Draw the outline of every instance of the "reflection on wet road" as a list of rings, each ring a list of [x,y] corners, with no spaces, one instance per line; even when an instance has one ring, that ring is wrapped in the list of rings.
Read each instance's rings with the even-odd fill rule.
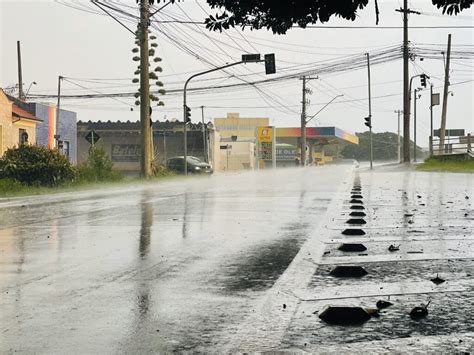
[[[296,169],[216,176],[185,181],[181,179],[137,186],[4,201],[0,201],[0,352],[16,351],[53,353],[148,352],[194,350],[206,351],[225,341],[253,309],[253,305],[275,282],[285,270],[315,227],[344,179],[348,179],[353,166],[335,166],[315,169]]]

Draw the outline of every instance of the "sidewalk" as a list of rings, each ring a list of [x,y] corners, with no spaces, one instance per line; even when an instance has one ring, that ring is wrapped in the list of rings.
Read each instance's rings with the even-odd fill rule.
[[[456,174],[428,173],[385,167],[379,171],[359,171],[345,186],[335,201],[322,226],[305,245],[249,322],[245,331],[241,330],[239,341],[233,344],[230,350],[247,351],[273,351],[277,350],[315,353],[420,352],[472,352],[474,348],[474,324],[471,319],[474,308],[474,174]],[[327,324],[318,317],[326,306],[354,306],[375,309],[377,300],[390,301],[394,305],[380,311],[379,317],[372,317],[362,325],[355,326]],[[362,266],[368,274],[358,278],[338,278],[329,274],[338,265]],[[428,316],[415,320],[410,317],[410,309],[429,302]],[[344,252],[337,249],[343,243],[362,243],[368,250],[361,252]],[[350,202],[354,182],[361,185],[362,204]],[[362,229],[367,234],[360,236],[346,236],[340,233],[346,228]],[[351,217],[351,205],[361,205],[366,216]],[[363,225],[350,225],[346,221],[350,218],[362,218],[367,222]],[[438,276],[446,281],[437,285],[430,280]],[[389,245],[397,246],[399,250],[389,252]]]

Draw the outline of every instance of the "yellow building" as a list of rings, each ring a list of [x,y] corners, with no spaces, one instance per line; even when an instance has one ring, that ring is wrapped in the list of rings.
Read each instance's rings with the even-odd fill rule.
[[[236,136],[239,138],[243,137],[248,138],[252,137],[255,138],[256,136],[256,131],[257,127],[265,126],[269,126],[269,118],[244,118],[240,117],[239,113],[227,113],[227,118],[214,118],[214,125],[216,130],[219,131],[222,138],[226,138]]]
[[[0,88],[0,157],[8,149],[25,143],[36,144],[36,126],[41,120],[22,108],[10,101],[5,93]]]

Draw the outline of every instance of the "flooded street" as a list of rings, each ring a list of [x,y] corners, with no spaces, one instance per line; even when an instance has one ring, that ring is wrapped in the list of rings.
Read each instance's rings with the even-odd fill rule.
[[[314,234],[331,202],[352,179],[352,164],[314,169],[299,169],[219,175],[208,178],[178,179],[135,186],[125,186],[37,197],[6,200],[0,201],[0,308],[0,352],[57,353],[196,351],[218,350],[240,331],[245,320],[256,311],[255,307],[281,276],[307,239]]]

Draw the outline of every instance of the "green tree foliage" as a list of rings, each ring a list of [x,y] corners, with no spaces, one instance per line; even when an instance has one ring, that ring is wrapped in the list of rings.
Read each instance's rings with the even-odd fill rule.
[[[206,0],[212,9],[220,9],[221,13],[209,17],[205,20],[207,29],[220,31],[237,26],[258,29],[264,28],[271,29],[274,33],[283,34],[294,25],[304,28],[308,25],[319,22],[323,23],[327,22],[334,16],[354,21],[358,11],[364,8],[369,4],[369,0],[300,0],[296,1],[292,0]],[[473,0],[432,0],[433,5],[443,9],[443,13],[456,14],[472,5]],[[378,9],[377,0],[373,0],[375,11],[378,20]]]
[[[398,142],[397,134],[390,132],[386,132],[382,133],[373,133],[373,154],[374,160],[397,160],[397,140]],[[355,133],[359,138],[359,145],[348,145],[343,149],[341,153],[344,158],[360,160],[370,160],[370,135],[369,131],[361,133]],[[421,148],[417,146],[417,158],[423,158],[423,153]],[[413,157],[413,141],[410,145],[411,155]],[[401,151],[403,151],[403,137],[400,137],[401,143]]]
[[[41,146],[23,144],[17,148],[11,148],[6,151],[0,161],[0,179],[11,179],[26,185],[43,186],[56,186],[65,183],[72,182],[75,178],[75,171],[68,159],[57,150]]]
[[[88,157],[87,161],[83,164],[78,166],[77,170],[78,180],[81,182],[88,182],[111,181],[117,181],[123,178],[121,173],[113,170],[113,162],[112,162],[103,148],[95,146],[90,148]]]

